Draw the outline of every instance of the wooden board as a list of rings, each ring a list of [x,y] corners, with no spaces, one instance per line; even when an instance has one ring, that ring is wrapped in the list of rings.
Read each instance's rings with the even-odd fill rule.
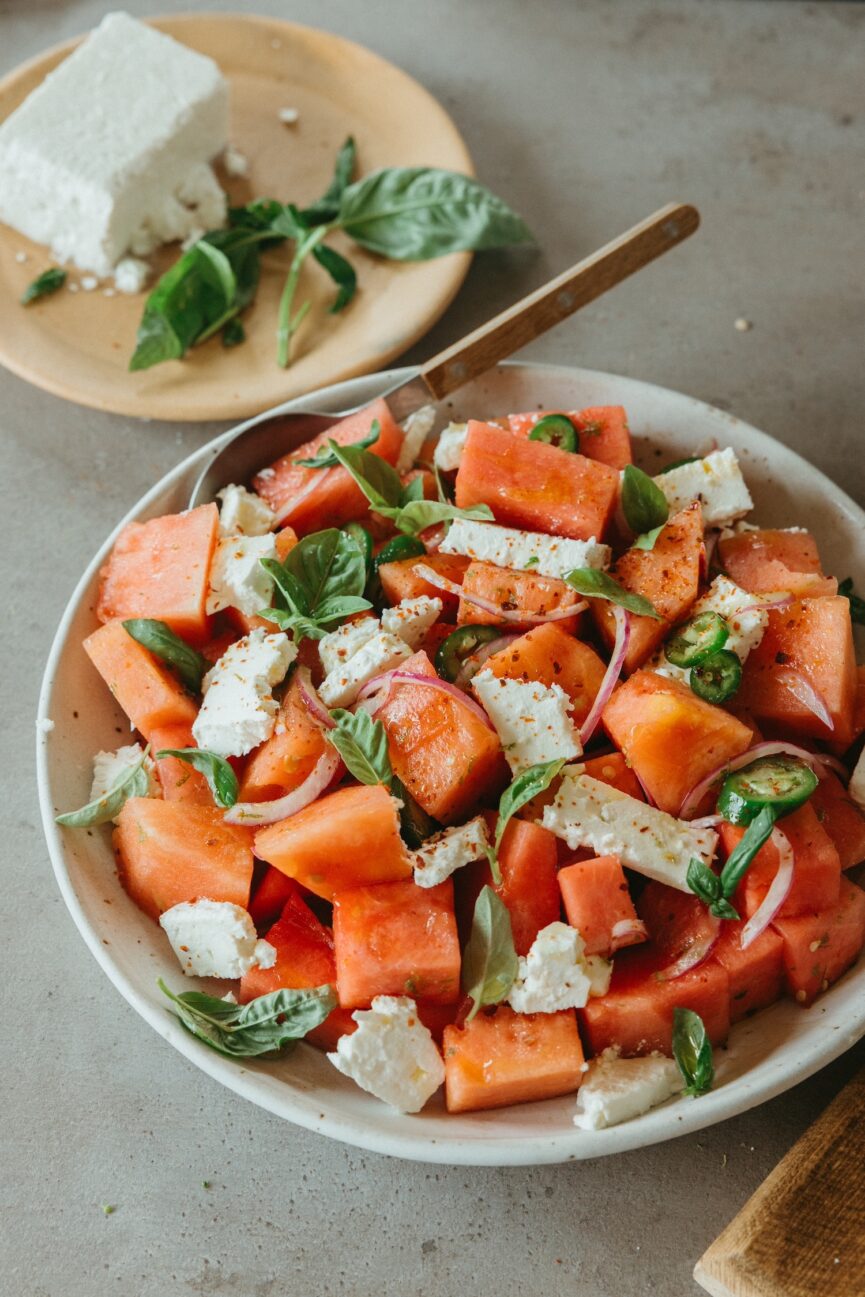
[[[49,252],[0,223],[0,362],[24,379],[71,401],[120,414],[171,420],[240,419],[322,386],[381,368],[418,340],[449,306],[467,271],[472,254],[460,253],[425,262],[395,262],[363,252],[344,235],[333,236],[333,247],[349,256],[358,274],[358,296],[341,316],[327,314],[335,292],[331,281],[312,260],[304,269],[297,302],[309,299],[313,306],[297,335],[294,361],[288,370],[276,366],[276,311],[290,257],[288,247],[265,256],[257,302],[244,316],[247,343],[227,352],[218,338],[192,351],[186,361],[173,361],[139,373],[127,372],[145,295],[103,294],[111,280],[92,292],[64,290],[26,309],[17,302],[26,285],[52,262]],[[270,18],[211,14],[154,19],[153,25],[216,61],[230,84],[230,140],[249,161],[249,176],[234,179],[218,166],[218,176],[234,205],[264,195],[306,204],[326,189],[339,145],[352,133],[358,145],[358,175],[386,166],[429,165],[472,174],[471,158],[451,118],[424,88],[398,68],[363,47],[335,35]],[[72,41],[16,69],[0,83],[0,120],[4,120],[78,42]],[[175,244],[151,258],[158,273],[178,256]],[[299,121],[290,127],[278,119],[280,107],[296,107]],[[73,270],[69,279],[77,288],[84,276]]]
[[[694,1272],[695,1279],[714,1297],[833,1297],[862,1297],[865,1292],[865,1071],[840,1093],[818,1121],[808,1130],[699,1261]]]

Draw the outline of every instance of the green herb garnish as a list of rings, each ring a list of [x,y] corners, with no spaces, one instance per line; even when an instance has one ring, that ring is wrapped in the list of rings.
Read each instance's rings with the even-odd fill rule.
[[[505,830],[512,817],[521,809],[541,793],[546,791],[567,762],[562,758],[529,767],[520,772],[501,796],[498,809],[498,818],[492,851],[489,858],[494,880],[498,885],[502,881],[498,861],[498,853]]]
[[[67,271],[54,267],[45,271],[29,284],[19,299],[21,304],[27,305],[42,298],[53,294],[63,287],[67,279]]]
[[[669,516],[669,506],[663,493],[650,476],[630,463],[623,471],[621,497],[623,511],[629,528],[639,536],[635,544],[640,549],[651,549]]]
[[[711,1090],[714,1078],[714,1068],[712,1048],[702,1019],[695,1011],[677,1006],[674,1010],[672,1043],[674,1057],[685,1082],[684,1094],[697,1097]]]
[[[338,751],[350,773],[362,783],[368,785],[382,784],[389,787],[393,778],[388,752],[387,736],[382,722],[373,719],[365,709],[361,707],[355,713],[342,709],[333,709],[331,716],[335,722],[335,728],[326,731],[325,737]]]
[[[124,628],[130,636],[156,656],[176,670],[186,687],[194,693],[200,693],[203,676],[212,666],[204,656],[190,646],[173,631],[163,620],[145,618],[136,618],[123,621]]]
[[[173,1004],[173,1011],[187,1030],[217,1052],[228,1057],[256,1057],[276,1054],[321,1024],[336,1006],[338,1000],[332,986],[326,985],[302,990],[282,989],[257,998],[243,1005],[236,1005],[219,998],[192,991],[175,995],[160,978],[157,985]]]
[[[366,561],[358,542],[348,533],[332,528],[307,535],[291,550],[283,561],[261,559],[262,565],[274,581],[276,603],[272,608],[261,611],[260,615],[292,633],[297,643],[306,638],[321,639],[335,622],[372,607],[362,594],[366,581]]]
[[[593,568],[572,569],[564,579],[575,590],[586,597],[599,598],[616,604],[635,614],[662,620],[661,616],[650,601],[640,595],[627,590],[605,571]]]
[[[508,909],[494,890],[486,884],[480,892],[475,905],[471,933],[463,954],[462,975],[463,990],[472,1001],[472,1006],[466,1018],[467,1022],[471,1021],[482,1007],[499,1003],[508,996],[518,971],[518,961],[514,946],[510,915]]]
[[[293,462],[301,467],[319,469],[336,466],[340,463],[331,448],[320,450],[315,457],[307,459],[299,459]],[[349,444],[360,449],[365,449],[371,446],[378,440],[380,433],[380,425],[378,420],[374,420],[371,425],[370,432],[358,441]]]
[[[56,823],[66,827],[91,827],[105,823],[115,818],[127,800],[134,797],[147,797],[150,787],[150,778],[145,764],[149,755],[150,745],[146,746],[140,757],[107,791],[103,796],[74,811],[55,816]]]
[[[238,800],[239,788],[237,777],[229,762],[216,754],[205,749],[190,748],[186,749],[163,749],[156,754],[156,758],[174,757],[189,765],[204,775],[216,803],[226,809],[233,807]]]

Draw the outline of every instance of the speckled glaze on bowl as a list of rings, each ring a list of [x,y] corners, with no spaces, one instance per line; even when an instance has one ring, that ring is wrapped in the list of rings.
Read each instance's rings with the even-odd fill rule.
[[[698,1100],[679,1098],[637,1120],[594,1133],[573,1127],[574,1096],[482,1113],[448,1116],[439,1095],[417,1117],[398,1114],[345,1080],[316,1049],[303,1045],[284,1061],[244,1064],[222,1058],[188,1035],[168,1011],[155,980],[161,976],[178,989],[195,985],[183,977],[160,929],[133,905],[116,879],[108,829],[59,830],[54,813],[88,800],[92,755],[98,748],[115,748],[129,726],[83,653],[82,640],[95,626],[94,604],[99,569],[114,539],[111,535],[100,548],[70,600],[49,655],[39,703],[39,718],[54,721],[53,731],[38,730],[38,781],[44,828],[58,883],[74,921],[103,970],[122,994],[158,1033],[215,1079],[242,1096],[295,1123],[356,1146],[413,1160],[470,1165],[540,1164],[603,1156],[666,1140],[734,1116],[788,1089],[837,1057],[865,1033],[865,962],[854,968],[808,1011],[786,1000],[733,1029],[728,1049],[717,1052],[717,1082],[714,1091]],[[737,450],[756,503],[755,517],[767,525],[804,525],[816,533],[828,571],[857,574],[865,570],[865,513],[834,484],[786,447],[736,419],[691,398],[635,380],[573,368],[506,363],[442,404],[442,420],[549,406],[571,408],[617,403],[627,407],[638,459],[644,467],[706,449],[714,439]],[[147,518],[184,507],[191,481],[229,433],[195,453],[159,482],[123,521]],[[305,404],[334,410],[370,399],[410,370],[367,375],[279,407],[280,412]]]

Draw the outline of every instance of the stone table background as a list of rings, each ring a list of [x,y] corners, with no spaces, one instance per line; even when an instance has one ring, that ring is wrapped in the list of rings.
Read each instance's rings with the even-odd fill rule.
[[[537,1169],[451,1170],[389,1161],[296,1129],[221,1090],[146,1027],[97,969],[58,897],[38,824],[32,757],[37,686],[51,635],[80,570],[108,530],[150,484],[220,427],[145,424],[75,408],[0,372],[0,497],[4,529],[4,701],[0,745],[5,831],[0,894],[3,1021],[0,1290],[16,1297],[172,1297],[176,1294],[390,1297],[395,1294],[489,1297],[532,1289],[551,1297],[693,1297],[693,1261],[865,1057],[863,1046],[781,1099],[707,1132],[611,1160]],[[523,212],[540,237],[541,253],[479,258],[458,300],[411,359],[442,345],[672,197],[696,201],[705,221],[698,238],[531,348],[532,358],[583,364],[652,380],[725,407],[800,450],[864,503],[862,306],[865,7],[852,4],[567,0],[256,0],[253,9],[332,29],[366,43],[421,79],[456,117],[485,180]],[[111,5],[81,0],[0,0],[0,72],[95,23]],[[205,0],[201,9],[243,9],[238,0]],[[125,0],[136,15],[151,9],[143,0]],[[161,2],[156,11],[195,7]]]

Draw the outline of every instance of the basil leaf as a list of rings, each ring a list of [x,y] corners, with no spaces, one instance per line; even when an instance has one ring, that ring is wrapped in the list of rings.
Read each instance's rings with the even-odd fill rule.
[[[368,599],[358,596],[333,596],[320,604],[315,614],[317,622],[326,624],[332,621],[345,618],[370,609],[371,604]]]
[[[263,610],[260,615],[291,632],[298,643],[304,638],[320,639],[326,632],[322,625],[370,608],[370,602],[361,596],[366,580],[366,563],[358,545],[348,534],[336,529],[326,529],[303,538],[290,552],[282,563],[267,558],[260,561],[273,580],[277,591],[287,607]]]
[[[312,618],[301,614],[278,608],[260,609],[257,615],[266,620],[273,622],[284,632],[292,634],[295,643],[299,644],[306,638],[317,640],[322,639],[328,630]]]
[[[157,985],[172,1003],[174,1012],[188,1031],[221,1054],[230,1057],[252,1057],[275,1054],[322,1023],[337,1005],[337,998],[332,987],[328,985],[299,990],[283,989],[257,998],[244,1005],[231,1005],[220,999],[197,992],[173,993],[160,978]]]
[[[135,765],[129,768],[103,796],[74,811],[55,816],[56,823],[66,827],[90,827],[102,824],[111,820],[116,816],[129,798],[148,796],[150,781],[145,765],[150,749],[148,745]]]
[[[712,914],[722,919],[739,920],[739,914],[722,893],[722,886],[720,877],[698,857],[692,857],[687,870],[686,879],[688,887],[706,904]]]
[[[331,439],[329,445],[336,459],[350,474],[375,511],[391,508],[399,508],[403,489],[401,481],[395,469],[380,457],[356,446],[340,446]]]
[[[634,540],[632,548],[648,551],[653,549],[658,538],[663,531],[666,524],[662,524],[639,536]]]
[[[174,757],[190,765],[205,776],[209,787],[217,804],[225,808],[230,808],[237,803],[239,789],[238,780],[229,762],[216,754],[205,749],[189,748],[187,749],[164,749],[156,754],[157,758]]]
[[[382,784],[389,787],[392,779],[392,771],[389,758],[387,736],[382,722],[373,719],[365,709],[359,708],[356,714],[343,709],[334,709],[331,713],[336,728],[326,731],[325,738],[336,748],[350,773],[362,783],[368,785]]]
[[[158,658],[174,668],[187,688],[196,694],[201,691],[202,678],[211,665],[206,658],[177,635],[163,620],[146,618],[136,618],[123,621],[124,628],[130,636]]]
[[[848,577],[839,583],[838,594],[848,598],[850,605],[850,612],[852,621],[859,624],[865,624],[865,601],[854,592],[852,578]]]
[[[416,536],[428,528],[442,522],[460,518],[471,520],[493,521],[494,516],[489,506],[482,504],[463,509],[447,503],[425,500],[415,500],[396,508],[381,507],[378,511],[384,516],[392,519],[397,529],[405,534]]]
[[[606,572],[592,568],[573,569],[565,578],[566,582],[579,593],[585,596],[603,599],[618,605],[635,614],[663,620],[650,601],[641,596],[625,589]]]
[[[771,835],[777,817],[775,809],[770,805],[765,805],[758,813],[748,826],[742,838],[729,855],[720,875],[722,896],[728,898],[733,895],[756,855]]]
[[[500,884],[501,878],[497,856],[506,827],[511,818],[535,797],[546,790],[561,771],[566,763],[564,758],[534,765],[520,772],[501,796],[498,809],[498,819],[495,834],[493,852],[490,857],[490,863],[495,882]]]
[[[221,336],[222,344],[225,349],[230,349],[243,343],[246,339],[246,333],[243,323],[237,318],[232,318],[223,328]]]
[[[675,1007],[673,1018],[673,1055],[685,1082],[684,1094],[697,1097],[711,1089],[714,1078],[714,1069],[712,1049],[702,1018],[690,1009]]]
[[[21,304],[26,305],[57,292],[65,283],[67,279],[67,271],[54,267],[46,270],[28,285],[19,300]]]
[[[318,262],[327,272],[338,288],[337,295],[328,312],[334,314],[341,312],[351,301],[355,295],[357,284],[356,272],[349,261],[330,247],[320,244],[313,249],[313,255]]]
[[[663,493],[650,476],[635,466],[630,464],[625,467],[622,477],[621,496],[622,508],[628,525],[633,532],[639,534],[650,532],[667,522],[669,515],[669,506]]]
[[[417,475],[403,489],[401,495],[401,506],[424,499],[424,480],[422,474]]]
[[[332,450],[328,448],[320,450],[315,457],[307,459],[300,459],[293,461],[296,465],[308,468],[320,469],[338,465],[339,461]],[[366,449],[375,443],[380,435],[380,424],[376,418],[371,425],[369,433],[358,441],[349,444],[359,449]]]
[[[344,189],[335,223],[364,248],[396,260],[424,260],[463,250],[484,250],[533,240],[526,224],[500,199],[472,178],[438,168],[389,168],[372,173]]]
[[[322,196],[301,213],[303,219],[310,227],[331,221],[337,216],[342,195],[351,181],[356,165],[356,146],[353,137],[349,136],[341,147],[337,155],[333,177],[328,188]]]
[[[518,961],[514,945],[509,911],[495,891],[486,884],[480,892],[475,905],[471,933],[463,954],[462,979],[464,992],[472,1001],[472,1006],[466,1018],[467,1022],[471,1021],[482,1007],[499,1003],[507,998],[518,972]]]

